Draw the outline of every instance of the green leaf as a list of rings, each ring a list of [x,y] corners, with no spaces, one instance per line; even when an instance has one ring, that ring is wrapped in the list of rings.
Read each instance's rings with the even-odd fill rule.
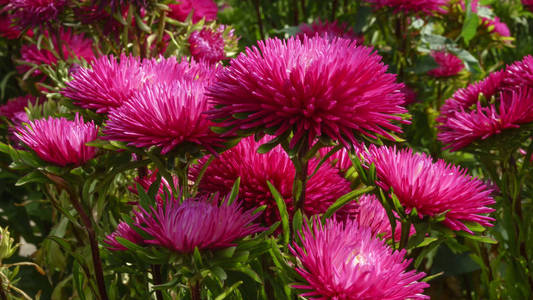
[[[271,181],[267,181],[267,184],[274,199],[277,205],[280,214],[282,225],[282,238],[285,245],[289,244],[290,235],[289,220],[289,216],[287,211],[286,204],[280,193],[277,190],[270,182]]]
[[[232,187],[231,192],[228,199],[227,204],[228,205],[232,204],[238,196],[239,189],[240,185],[240,181],[241,179],[239,176],[235,181]]]
[[[294,214],[292,222],[292,224],[294,235],[295,235],[301,230],[303,223],[302,225],[303,220],[302,213],[301,209],[298,209]]]
[[[371,186],[368,187],[365,187],[361,189],[353,190],[337,199],[327,210],[322,217],[322,223],[324,223],[326,219],[330,217],[339,209],[346,204],[351,201],[358,196],[371,191],[375,188]]]
[[[74,261],[73,266],[72,273],[73,279],[73,283],[80,298],[81,299],[86,299],[85,294],[84,287],[84,277],[81,271],[81,267],[77,261]]]
[[[44,183],[48,182],[48,180],[41,172],[36,170],[29,173],[24,176],[18,180],[15,184],[17,186],[21,186],[28,183],[35,182],[40,183]]]
[[[468,45],[470,41],[476,34],[478,25],[479,25],[479,18],[476,13],[472,11],[471,5],[471,1],[467,0],[465,5],[466,9],[465,11],[466,15],[465,14],[465,19],[461,33],[461,37],[465,40],[466,45]]]
[[[220,300],[224,299],[234,291],[239,286],[244,282],[242,281],[238,281],[235,283],[230,287],[226,289],[225,290],[224,292],[216,297],[215,300]]]

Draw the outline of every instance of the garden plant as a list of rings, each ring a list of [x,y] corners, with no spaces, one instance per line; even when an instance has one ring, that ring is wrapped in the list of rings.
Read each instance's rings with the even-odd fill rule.
[[[533,299],[533,0],[0,0],[0,299],[80,299],[89,300],[144,299],[164,300],[279,299],[391,300],[410,299]]]

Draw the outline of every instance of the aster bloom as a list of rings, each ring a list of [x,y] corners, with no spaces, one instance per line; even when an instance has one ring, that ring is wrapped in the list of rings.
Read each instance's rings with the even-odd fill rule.
[[[311,24],[307,24],[303,23],[299,25],[299,30],[300,32],[296,35],[303,40],[303,37],[306,36],[310,38],[318,35],[322,37],[327,37],[331,39],[335,37],[350,39],[355,41],[359,44],[362,44],[364,40],[363,36],[354,32],[352,28],[349,28],[347,24],[345,23],[338,24],[337,20],[333,22],[317,20]]]
[[[447,212],[443,224],[453,230],[462,230],[471,232],[464,222],[476,222],[483,226],[492,226],[490,222],[495,220],[485,215],[495,210],[486,206],[496,203],[491,196],[492,190],[485,185],[482,181],[467,174],[467,170],[447,163],[440,159],[434,164],[432,158],[422,153],[415,153],[410,149],[398,150],[394,147],[376,147],[372,144],[364,155],[368,163],[375,163],[378,180],[377,185],[387,191],[393,191],[406,211],[410,213],[412,209],[416,209],[420,217],[429,216],[435,216]]]
[[[522,0],[522,3],[524,7],[530,11],[532,11],[533,13],[533,0]]]
[[[389,7],[397,11],[402,11],[408,13],[416,13],[421,12],[425,14],[430,15],[434,13],[438,13],[442,14],[446,13],[446,8],[451,0],[415,0],[417,1],[409,0],[364,0],[367,2],[373,4],[377,8]]]
[[[446,116],[460,110],[468,110],[473,105],[477,104],[481,95],[487,99],[489,99],[500,91],[501,91],[504,85],[504,81],[505,75],[503,71],[498,71],[491,73],[484,79],[478,82],[471,84],[465,88],[460,89],[455,92],[452,97],[445,102],[441,108],[441,115]]]
[[[24,112],[26,107],[30,104],[34,104],[39,101],[36,97],[29,95],[18,97],[8,100],[8,102],[0,106],[0,116],[4,116],[8,119],[13,119],[19,112]]]
[[[143,220],[142,224],[135,224],[154,238],[146,241],[144,243],[157,245],[181,253],[192,253],[197,246],[199,250],[212,250],[234,246],[237,240],[266,229],[252,222],[259,216],[250,210],[244,211],[236,201],[228,205],[226,201],[219,201],[219,197],[215,196],[213,200],[207,200],[207,198],[187,199],[180,204],[178,200],[171,200],[154,208],[149,212],[140,207],[138,211],[134,212],[137,217]]]
[[[238,145],[222,153],[210,163],[205,172],[199,185],[199,191],[203,193],[217,193],[225,194],[230,192],[235,181],[240,177],[239,196],[245,208],[252,209],[263,205],[267,206],[263,216],[263,221],[267,224],[271,224],[279,220],[279,211],[267,185],[268,180],[277,189],[285,201],[290,215],[294,212],[292,191],[295,174],[295,169],[290,159],[284,150],[279,146],[264,154],[256,153],[262,142],[256,142],[251,136],[241,140]],[[313,176],[307,182],[304,202],[302,206],[304,213],[309,216],[325,212],[329,206],[335,202],[338,198],[351,191],[349,182],[341,177],[335,169],[327,164],[323,164]],[[191,168],[191,180],[196,181],[206,160],[205,158]],[[352,212],[357,203],[353,202],[343,208],[342,213],[347,216]],[[312,158],[309,163],[309,176],[314,171],[319,161]]]
[[[100,113],[105,113],[114,107],[118,107],[128,100],[135,91],[141,88],[149,75],[142,69],[140,59],[137,57],[121,55],[119,62],[114,56],[102,56],[91,63],[91,68],[81,68],[72,75],[73,80],[67,83],[67,87],[62,92],[63,95],[74,100],[76,104],[84,108],[93,109]]]
[[[216,3],[212,0],[179,0],[177,4],[168,4],[171,11],[168,14],[168,16],[183,23],[192,12],[192,22],[196,23],[202,19],[205,19],[205,21],[212,21],[216,19],[218,10]]]
[[[405,259],[406,250],[394,251],[378,238],[373,237],[370,229],[359,227],[355,221],[339,222],[333,219],[328,219],[324,225],[317,220],[311,230],[307,224],[299,234],[303,245],[293,243],[289,250],[301,261],[301,266],[296,267],[296,271],[304,278],[305,282],[292,287],[306,291],[300,295],[303,297],[317,299],[386,299],[393,300],[416,299],[429,299],[429,297],[422,294],[425,288],[429,287],[428,283],[418,281],[426,275],[422,272],[418,273],[414,270],[406,271],[411,261]]]
[[[533,87],[533,56],[527,55],[520,61],[515,62],[511,65],[507,66],[505,73],[504,83],[506,87],[511,87],[509,88],[524,86]]]
[[[458,111],[445,118],[440,118],[441,124],[439,127],[438,139],[454,151],[461,149],[477,140],[484,140],[493,135],[499,134],[508,129],[519,128],[521,124],[525,124],[533,122],[533,90],[524,86],[523,88],[509,92],[502,92],[496,104],[491,104],[485,107],[478,103],[477,108],[471,111]]]
[[[209,128],[214,124],[205,117],[204,113],[209,107],[204,93],[206,82],[198,81],[177,81],[170,83],[147,85],[131,96],[131,99],[109,113],[109,119],[104,130],[107,139],[125,142],[130,146],[141,147],[157,146],[162,148],[161,153],[166,154],[178,145],[185,143],[192,143],[203,147],[214,153],[214,147],[222,147],[223,140]]]
[[[496,18],[492,19],[483,18],[483,24],[489,29],[489,33],[495,33],[503,37],[510,37],[511,35],[510,31],[507,25],[501,21],[498,17],[494,17]]]
[[[270,39],[258,42],[258,47],[249,48],[235,59],[230,61],[230,65],[217,77],[217,81],[208,88],[208,95],[215,108],[209,112],[210,118],[220,122],[220,126],[232,129],[226,134],[231,134],[239,130],[250,131],[273,130],[275,137],[291,131],[295,134],[291,141],[291,148],[306,134],[310,145],[317,137],[324,136],[337,140],[346,145],[356,143],[358,133],[374,138],[378,135],[392,138],[388,131],[401,132],[400,127],[391,122],[403,120],[400,114],[407,113],[402,105],[405,96],[400,91],[403,85],[395,82],[396,75],[386,73],[387,67],[381,62],[381,58],[369,48],[357,46],[356,42],[344,39],[316,37],[301,40],[292,36],[289,40]]]
[[[439,51],[432,51],[431,55],[439,66],[436,68],[428,72],[428,75],[439,78],[440,77],[449,77],[454,76],[464,69],[464,65],[461,59],[453,54],[447,52]]]
[[[22,142],[35,151],[38,156],[45,161],[62,166],[72,165],[79,166],[91,159],[96,155],[97,149],[86,145],[86,143],[93,141],[97,138],[98,128],[93,122],[84,123],[83,118],[77,114],[74,121],[63,118],[52,118],[30,121],[26,127],[18,129],[16,135]]]
[[[68,29],[67,30],[61,29],[60,32],[60,37],[61,41],[59,44],[55,35],[50,36],[49,32],[45,32],[44,36],[51,39],[55,50],[59,52],[59,45],[61,45],[62,51],[62,58],[66,60],[73,58],[84,59],[82,60],[91,61],[96,57],[92,49],[93,44],[92,40],[87,38],[82,34],[75,34],[72,30]],[[39,49],[34,43],[29,45],[23,45],[21,48],[21,60],[30,63],[38,65],[46,64],[47,65],[55,65],[59,59],[52,51],[43,48]],[[31,69],[31,67],[27,65],[20,65],[16,67],[20,73],[24,73]],[[41,74],[40,70],[34,70],[35,75]]]
[[[196,60],[209,62],[210,63],[215,63],[226,58],[224,50],[224,45],[225,47],[223,36],[224,27],[214,30],[208,28],[204,28],[200,31],[194,31],[190,36],[188,40],[190,47],[190,53]]]
[[[107,245],[107,249],[114,251],[123,251],[128,250],[126,247],[119,243],[116,239],[118,237],[128,240],[133,243],[139,245],[143,245],[144,241],[142,237],[133,229],[126,223],[121,221],[118,225],[115,231],[106,237],[104,241]]]
[[[56,21],[59,14],[63,11],[67,4],[67,0],[11,0],[10,5],[14,12],[14,16],[17,20],[18,25],[22,28],[41,26],[41,25],[50,23]]]

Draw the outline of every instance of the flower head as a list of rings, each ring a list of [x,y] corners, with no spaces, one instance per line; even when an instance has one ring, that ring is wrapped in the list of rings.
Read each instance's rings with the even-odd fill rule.
[[[74,122],[65,118],[52,118],[30,121],[27,126],[17,130],[16,136],[29,147],[42,159],[48,162],[63,166],[72,165],[79,166],[96,156],[97,148],[85,145],[97,138],[98,129],[94,122],[84,123],[83,118],[77,114]]]
[[[38,102],[38,98],[29,95],[18,97],[8,100],[8,102],[0,106],[0,116],[3,116],[10,120],[15,117],[19,112],[24,112],[26,107],[30,104],[34,104]]]
[[[225,201],[220,201],[217,195],[212,201],[206,198],[192,199],[187,199],[181,204],[176,200],[167,201],[164,205],[158,205],[156,208],[152,207],[150,212],[141,208],[133,213],[144,222],[135,224],[153,237],[153,239],[143,241],[148,244],[158,245],[180,253],[192,253],[197,246],[199,250],[211,250],[233,246],[237,240],[265,229],[252,222],[259,216],[250,210],[244,211],[237,202],[229,204]]]
[[[302,242],[301,246],[294,242],[290,248],[291,252],[301,261],[302,267],[296,267],[296,271],[303,277],[306,282],[292,287],[307,291],[300,296],[322,299],[388,299],[392,300],[415,299],[430,299],[421,292],[430,285],[417,281],[426,275],[415,271],[416,270],[406,271],[411,261],[405,259],[406,250],[394,251],[378,238],[373,237],[370,229],[359,227],[355,221],[339,222],[329,218],[324,225],[316,221],[312,229],[306,224],[300,235]]]
[[[121,221],[118,225],[115,231],[107,236],[104,242],[108,245],[107,248],[113,251],[124,251],[128,249],[117,241],[116,238],[119,237],[127,240],[138,245],[143,245],[144,241],[141,235],[139,234],[126,223]]]
[[[524,7],[530,11],[532,11],[533,13],[533,0],[522,0],[522,3]]]
[[[179,0],[177,4],[169,4],[170,11],[168,16],[179,21],[183,23],[192,12],[192,22],[196,23],[203,18],[207,21],[212,21],[216,19],[218,10],[216,3],[212,0]]]
[[[62,57],[66,60],[73,58],[83,59],[87,61],[92,61],[95,57],[92,47],[93,43],[91,39],[86,38],[83,34],[76,34],[69,29],[65,30],[61,28],[60,33],[61,42],[59,43],[56,37],[52,35],[51,38],[48,31],[44,33],[44,36],[50,37],[53,45],[56,52],[59,51],[60,44],[62,49]],[[39,49],[34,43],[29,45],[23,45],[21,48],[21,60],[38,65],[46,64],[48,65],[52,65],[56,64],[59,58],[52,51],[43,48]],[[16,66],[19,72],[23,73],[31,69],[31,67],[27,65]],[[34,74],[40,74],[40,70],[35,70]]]
[[[202,81],[177,81],[170,83],[147,85],[131,96],[131,99],[109,113],[109,119],[104,130],[107,139],[125,142],[132,146],[139,147],[149,147],[153,146],[162,147],[161,153],[165,154],[182,143],[193,143],[214,152],[214,147],[222,147],[223,140],[216,134],[210,130],[212,122],[207,120],[204,113],[208,108],[208,104],[204,94],[206,83]]]
[[[358,134],[374,137],[378,135],[391,137],[387,130],[399,132],[400,128],[391,121],[402,121],[400,114],[407,112],[402,106],[404,95],[399,91],[403,85],[395,82],[396,76],[385,72],[387,68],[381,61],[381,57],[368,48],[356,45],[353,41],[335,38],[331,40],[321,37],[308,38],[304,36],[303,42],[292,36],[289,40],[270,39],[258,42],[258,47],[249,48],[232,61],[208,90],[210,101],[216,108],[209,112],[211,118],[221,122],[220,126],[231,128],[228,135],[238,130],[251,131],[275,131],[274,135],[278,136],[292,131],[294,135],[291,141],[293,147],[301,138],[307,138],[310,144],[316,137],[326,136],[339,141],[346,145],[356,142]]]
[[[445,52],[441,52],[433,51],[431,55],[439,66],[436,68],[428,72],[428,75],[435,77],[449,77],[454,76],[464,69],[464,65],[462,61],[458,57],[453,54]]]
[[[527,55],[520,61],[518,61],[508,66],[505,70],[505,77],[504,82],[506,86],[511,88],[515,87],[526,86],[533,88],[533,56]]]
[[[21,32],[15,25],[14,20],[12,15],[4,14],[0,14],[0,37],[3,37],[9,39],[16,39],[20,37]]]
[[[496,203],[491,196],[492,190],[485,185],[481,180],[474,178],[467,174],[467,170],[447,163],[440,159],[434,164],[430,156],[420,153],[415,153],[410,149],[398,150],[394,147],[376,147],[372,144],[369,149],[364,155],[367,161],[375,164],[378,180],[377,184],[386,191],[392,190],[408,213],[413,209],[417,210],[419,216],[435,216],[446,212],[443,224],[454,230],[462,230],[471,232],[464,222],[476,222],[483,226],[492,226],[490,222],[495,220],[485,215],[495,210],[486,206]]]
[[[346,23],[338,24],[337,20],[333,22],[317,20],[311,24],[301,23],[298,28],[300,32],[296,35],[301,39],[305,36],[311,38],[317,35],[331,39],[336,37],[348,39],[356,41],[358,44],[362,44],[364,40],[364,36],[355,33],[351,27],[350,29]]]
[[[271,224],[279,220],[279,212],[274,199],[267,185],[268,180],[277,189],[287,204],[287,210],[292,214],[293,210],[293,182],[295,175],[295,169],[290,159],[284,150],[279,145],[264,155],[257,152],[261,144],[257,142],[251,136],[241,140],[238,145],[222,153],[209,164],[203,176],[199,186],[199,191],[206,193],[229,193],[235,181],[240,177],[239,195],[244,207],[250,209],[265,205],[264,220],[265,224]],[[310,216],[323,212],[340,197],[350,191],[349,182],[339,176],[337,170],[324,163],[318,170],[316,174],[311,177],[307,183],[304,203],[302,207],[306,215]],[[191,173],[193,182],[198,176],[206,159],[202,159],[199,165],[193,166]],[[313,159],[309,163],[309,175],[313,172],[318,164],[319,160]],[[349,215],[357,203],[353,203],[344,207],[343,214]]]
[[[439,13],[443,14],[446,13],[446,8],[451,0],[415,0],[417,1],[409,0],[365,0],[378,8],[388,7],[393,9],[396,11],[402,11],[408,13],[410,12],[415,13],[422,12],[425,14],[430,15],[434,13]]]
[[[533,122],[533,90],[524,86],[523,88],[509,92],[504,92],[500,93],[497,103],[484,106],[479,102],[476,108],[470,111],[460,110],[439,119],[442,123],[439,127],[438,139],[448,146],[447,147],[454,151],[461,149],[477,140],[484,140],[507,129],[520,128],[520,124],[525,124]]]
[[[17,20],[17,22],[21,28],[40,26],[46,24],[56,21],[59,14],[63,11],[67,4],[67,0],[11,0],[10,4],[14,11],[14,16]]]
[[[223,35],[224,27],[214,30],[208,28],[204,28],[199,31],[194,31],[190,36],[188,40],[190,45],[190,51],[192,56],[197,60],[202,61],[206,61],[210,63],[215,63],[226,58],[224,50],[225,43],[224,42]]]

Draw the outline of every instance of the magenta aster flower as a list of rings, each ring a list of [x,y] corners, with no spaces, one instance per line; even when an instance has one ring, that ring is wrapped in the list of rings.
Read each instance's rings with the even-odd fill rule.
[[[449,77],[454,76],[464,69],[464,65],[461,59],[454,55],[450,53],[439,51],[441,52],[433,51],[431,55],[435,60],[435,62],[440,66],[428,72],[428,75],[439,78],[440,77]]]
[[[14,16],[17,20],[17,22],[21,28],[41,26],[41,25],[55,22],[59,14],[63,11],[67,4],[67,0],[11,0],[10,5],[13,10],[14,8]]]
[[[447,12],[445,8],[449,5],[450,0],[415,0],[417,1],[409,0],[364,0],[372,4],[377,8],[389,7],[397,11],[402,11],[408,13],[410,12],[415,13],[422,12],[429,15],[435,13],[439,13],[443,14]]]
[[[522,0],[522,3],[524,7],[530,11],[532,11],[533,13],[533,0]]]
[[[311,38],[317,35],[331,39],[335,37],[343,38],[353,40],[360,44],[364,43],[364,36],[360,34],[356,34],[353,29],[348,27],[347,23],[342,23],[340,24],[336,21],[333,22],[325,21],[324,22],[319,19],[311,24],[307,24],[303,23],[299,25],[299,32],[297,35],[302,41],[304,36]]]
[[[510,30],[507,25],[503,22],[497,17],[496,16],[493,20],[485,18],[483,18],[483,24],[489,29],[489,33],[495,33],[503,37],[510,37],[511,35]]]
[[[227,134],[240,130],[273,130],[276,136],[293,131],[292,146],[302,138],[307,138],[310,143],[320,136],[327,136],[346,145],[355,143],[358,134],[376,137],[376,134],[391,138],[387,130],[401,132],[401,128],[391,122],[403,120],[400,115],[407,111],[401,106],[405,96],[400,91],[403,85],[395,82],[396,75],[386,73],[387,67],[381,62],[381,58],[369,48],[358,46],[353,41],[336,38],[332,40],[320,37],[304,38],[303,42],[292,36],[289,40],[270,39],[258,42],[258,47],[249,48],[235,59],[231,60],[230,65],[217,78],[219,79],[207,90],[211,102],[216,108],[209,112],[211,118],[221,122],[220,126],[232,128]]]
[[[134,92],[142,87],[148,76],[142,68],[140,59],[136,57],[121,55],[119,62],[114,56],[105,56],[98,58],[91,63],[91,68],[81,68],[73,74],[73,80],[67,83],[67,87],[62,92],[63,95],[74,100],[76,104],[84,108],[94,109],[99,113],[103,113],[107,112],[114,107],[118,107],[131,97]]]
[[[75,34],[69,29],[65,30],[61,29],[60,34],[61,43],[58,43],[56,37],[52,35],[51,38],[55,50],[59,52],[59,44],[62,48],[62,58],[66,60],[73,58],[83,59],[87,61],[91,61],[96,57],[92,49],[93,44],[92,40],[87,38],[82,34]],[[43,48],[39,49],[34,43],[29,45],[23,45],[21,48],[21,60],[38,65],[46,64],[47,65],[55,65],[59,59],[52,51]],[[31,69],[31,67],[27,65],[20,65],[16,67],[20,73],[24,73]],[[41,74],[40,70],[34,70],[35,75]],[[49,32],[45,32],[43,36],[50,37]]]
[[[463,222],[476,222],[483,226],[492,226],[490,222],[495,220],[485,215],[495,210],[486,206],[496,203],[491,196],[492,191],[480,180],[469,176],[466,169],[449,164],[440,159],[434,164],[432,158],[422,153],[415,153],[410,149],[398,150],[394,147],[376,147],[372,144],[365,156],[369,163],[375,163],[378,180],[377,184],[386,191],[392,190],[408,213],[415,207],[420,217],[438,215],[447,211],[443,224],[454,230],[462,230],[471,232]]]
[[[209,62],[210,63],[215,63],[226,58],[224,50],[225,43],[224,42],[223,35],[224,27],[214,30],[208,28],[204,28],[200,31],[194,31],[190,36],[188,40],[190,45],[190,50],[191,54],[196,60]]]
[[[199,191],[206,193],[219,193],[224,194],[229,193],[236,179],[241,177],[239,195],[244,207],[248,209],[256,208],[263,205],[267,206],[263,217],[265,224],[271,224],[279,220],[279,214],[278,209],[267,185],[268,180],[280,192],[287,205],[287,209],[292,216],[293,209],[293,182],[295,175],[295,169],[290,159],[284,150],[279,145],[264,155],[256,152],[261,143],[255,142],[254,137],[248,137],[241,140],[238,145],[222,153],[210,163],[199,185]],[[337,199],[351,190],[349,182],[338,175],[337,170],[325,163],[307,183],[303,209],[305,214],[309,216],[325,212],[330,205],[334,203]],[[191,174],[191,179],[195,181],[206,160],[202,159],[199,164],[192,167]],[[345,206],[342,212],[345,215],[350,215],[357,203]],[[313,172],[320,161],[312,159],[309,164],[309,175]]]
[[[105,246],[110,250],[115,251],[124,251],[128,249],[118,242],[115,238],[119,237],[127,240],[138,245],[143,245],[144,241],[142,237],[133,229],[126,223],[121,221],[118,225],[115,231],[106,237],[107,238],[103,241],[109,246]]]
[[[439,127],[438,139],[448,146],[447,147],[454,151],[458,150],[468,145],[477,140],[484,140],[507,129],[520,128],[520,124],[525,124],[533,122],[533,90],[523,86],[521,89],[510,92],[501,92],[498,103],[483,107],[479,102],[477,108],[471,111],[458,111],[440,119],[442,124]]]
[[[514,63],[506,67],[504,82],[506,86],[511,88],[516,87],[524,86],[533,87],[533,58],[531,55],[527,55],[520,61]]]
[[[451,98],[447,100],[441,108],[441,115],[445,117],[454,112],[463,110],[467,110],[472,106],[478,103],[482,94],[487,99],[489,99],[500,91],[501,91],[504,85],[504,72],[498,71],[489,74],[486,78],[478,82],[472,84],[465,88],[460,89],[455,92]]]
[[[79,166],[96,156],[97,148],[85,145],[97,138],[98,128],[93,122],[84,123],[83,118],[77,114],[75,120],[71,121],[65,118],[56,118],[50,117],[46,119],[37,120],[29,122],[26,127],[18,129],[16,136],[36,153],[42,160],[62,166],[72,165]]]
[[[7,119],[11,119],[15,117],[15,115],[21,112],[24,112],[26,107],[30,104],[34,104],[39,101],[37,98],[31,95],[24,96],[18,97],[8,100],[8,102],[0,106],[0,116],[6,117]]]
[[[298,258],[302,266],[296,267],[296,271],[303,277],[306,282],[302,284],[294,285],[293,288],[307,290],[300,295],[307,298],[326,299],[388,299],[393,300],[416,299],[429,299],[429,297],[422,294],[425,288],[429,287],[428,283],[418,281],[426,275],[422,272],[417,274],[415,270],[406,271],[411,261],[405,259],[406,250],[394,251],[378,238],[374,238],[370,229],[359,227],[355,221],[338,222],[329,218],[323,226],[318,220],[311,229],[307,224],[299,234],[303,245],[293,243],[289,250]]]
[[[206,83],[201,80],[195,81],[177,81],[166,84],[147,85],[132,95],[130,100],[126,102],[116,109],[110,110],[109,119],[104,130],[107,139],[125,142],[130,146],[141,147],[157,146],[162,148],[161,153],[165,154],[180,144],[185,143],[191,143],[202,146],[213,152],[215,147],[222,147],[222,139],[209,128],[215,124],[205,118],[204,112],[208,109],[207,99],[204,94]]]
[[[203,18],[207,21],[212,21],[216,19],[218,10],[216,3],[212,0],[179,0],[177,4],[170,4],[168,5],[171,10],[168,15],[172,18],[177,20],[183,23],[192,12],[192,22],[196,23]]]
[[[135,225],[141,228],[154,238],[146,241],[144,243],[157,245],[181,253],[192,253],[197,246],[199,250],[212,250],[234,246],[237,240],[266,229],[253,222],[259,214],[252,214],[252,210],[244,211],[236,201],[229,205],[224,201],[219,201],[219,197],[215,196],[214,200],[207,200],[207,198],[187,199],[181,204],[176,200],[167,201],[164,205],[158,205],[156,208],[152,207],[150,213],[139,206],[139,211],[134,211],[135,215],[144,222]]]

